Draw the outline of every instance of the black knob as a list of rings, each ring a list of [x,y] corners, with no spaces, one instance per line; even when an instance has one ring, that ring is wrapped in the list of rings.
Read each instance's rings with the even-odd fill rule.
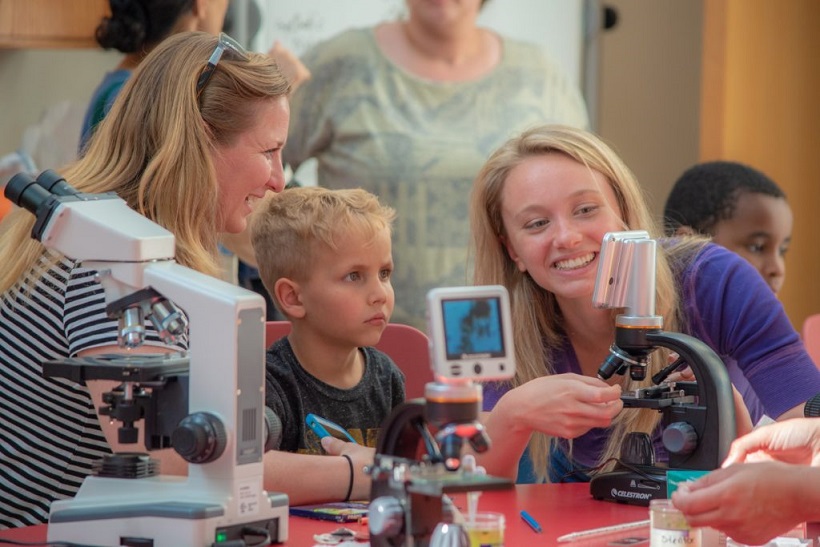
[[[804,409],[804,416],[811,418],[816,417],[820,417],[820,394],[817,394],[809,399],[806,403]]]
[[[620,458],[621,462],[629,464],[650,466],[655,464],[655,455],[654,450],[650,436],[647,433],[633,432],[627,434],[621,446],[620,453]]]
[[[603,30],[610,30],[617,26],[619,16],[618,12],[616,8],[610,5],[605,5],[603,8],[603,22],[602,24]]]
[[[139,434],[138,429],[130,425],[124,425],[118,428],[118,442],[122,444],[134,444],[138,442],[139,438]]]
[[[196,412],[182,419],[172,434],[171,443],[176,452],[188,462],[200,464],[212,462],[221,456],[227,446],[227,434],[223,423],[217,416],[206,412]]]

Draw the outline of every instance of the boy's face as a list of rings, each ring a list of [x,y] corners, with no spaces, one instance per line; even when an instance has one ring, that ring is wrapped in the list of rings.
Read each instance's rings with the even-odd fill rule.
[[[785,263],[784,258],[791,241],[793,218],[792,212],[788,204],[784,199],[757,193],[744,193],[739,196],[732,218],[718,222],[713,229],[713,241],[733,251],[748,261],[758,270],[772,290],[776,293],[781,289],[785,278]]]
[[[372,241],[354,232],[340,239],[341,243],[336,251],[322,244],[317,244],[313,251],[311,271],[307,272],[308,280],[300,283],[300,299],[305,311],[302,323],[316,334],[329,342],[358,347],[376,345],[391,316],[394,305],[394,293],[391,282],[393,266],[390,232],[384,228]]]

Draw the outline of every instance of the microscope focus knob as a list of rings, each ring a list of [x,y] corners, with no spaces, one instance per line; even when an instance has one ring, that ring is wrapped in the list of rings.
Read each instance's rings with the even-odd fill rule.
[[[676,422],[669,425],[664,431],[662,435],[662,441],[665,448],[671,453],[681,455],[691,454],[697,446],[698,440],[697,433],[693,426],[685,422]]]
[[[401,504],[397,498],[390,496],[380,496],[371,501],[368,512],[368,525],[370,534],[375,537],[380,538],[395,538],[400,534],[404,525],[404,510]]]
[[[227,446],[227,434],[223,423],[216,415],[206,412],[197,412],[187,416],[181,420],[171,435],[171,444],[176,452],[188,462],[200,464],[212,462],[221,456]]]
[[[281,444],[283,433],[283,425],[281,420],[275,412],[266,405],[264,409],[265,438],[264,449],[265,452],[272,450],[278,450]]]
[[[620,449],[620,462],[635,465],[651,466],[655,464],[655,454],[651,439],[648,434],[639,432],[631,432],[626,435]]]
[[[806,401],[804,409],[804,417],[811,418],[820,417],[820,393],[812,397]]]

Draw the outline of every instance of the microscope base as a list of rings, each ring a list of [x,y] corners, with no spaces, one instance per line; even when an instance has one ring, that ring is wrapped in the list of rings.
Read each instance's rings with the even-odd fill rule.
[[[593,477],[590,483],[590,493],[594,499],[643,506],[648,506],[652,499],[667,499],[667,483],[666,470],[662,468],[648,467],[639,468],[642,473],[624,469],[601,474]]]
[[[222,541],[243,539],[243,528],[250,527],[268,531],[272,543],[283,543],[288,537],[288,499],[285,494],[260,492],[255,494],[239,487],[241,515],[230,515],[231,494],[222,494],[209,488],[199,489],[182,478],[157,476],[145,479],[127,479],[88,477],[75,498],[52,503],[49,519],[48,542],[70,542],[101,545],[144,545],[154,547],[176,547],[183,545],[208,547],[217,546]],[[260,534],[252,534],[256,541],[262,540]]]

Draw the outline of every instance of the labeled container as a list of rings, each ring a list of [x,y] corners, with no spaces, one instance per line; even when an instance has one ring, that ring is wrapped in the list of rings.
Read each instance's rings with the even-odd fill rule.
[[[701,529],[690,527],[683,514],[667,499],[652,499],[649,507],[650,517],[650,547],[701,547]]]

